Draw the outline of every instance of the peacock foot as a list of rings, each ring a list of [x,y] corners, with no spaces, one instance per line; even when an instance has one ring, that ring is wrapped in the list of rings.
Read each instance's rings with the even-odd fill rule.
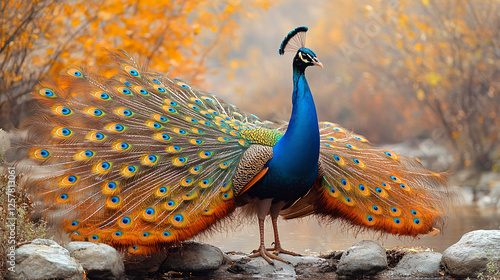
[[[302,255],[291,251],[289,251],[284,249],[279,245],[275,245],[275,247],[273,248],[268,248],[265,250],[269,251],[273,251],[274,254],[277,255],[280,253],[286,254],[294,256],[300,256]]]
[[[259,248],[259,249],[253,251],[253,254],[252,254],[247,257],[253,258],[261,256],[263,258],[271,265],[274,265],[273,259],[289,264],[291,264],[291,263],[276,255],[267,251],[265,247],[266,246],[261,245]]]

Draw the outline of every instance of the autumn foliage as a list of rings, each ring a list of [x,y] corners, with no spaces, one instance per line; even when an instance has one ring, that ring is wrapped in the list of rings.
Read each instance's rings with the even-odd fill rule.
[[[205,63],[207,58],[224,53],[235,36],[238,25],[236,20],[255,10],[259,11],[267,8],[269,4],[267,0],[241,1],[149,0],[91,0],[85,1],[39,0],[1,0],[0,5],[0,101],[2,105],[0,127],[8,128],[11,120],[17,124],[23,104],[29,98],[27,94],[38,80],[47,75],[57,78],[61,70],[69,64],[86,64],[92,66],[105,63],[105,49],[123,48],[130,53],[138,53],[150,59],[155,71],[169,72],[175,76],[179,76],[198,84],[207,70]]]
[[[498,156],[500,139],[500,117],[497,112],[500,107],[499,81],[500,77],[500,1],[456,0],[434,1],[423,0],[421,1],[372,1],[362,8],[364,15],[363,20],[358,22],[358,31],[339,48],[342,55],[350,62],[362,67],[366,72],[355,84],[356,89],[368,87],[394,108],[402,113],[405,121],[417,116],[428,124],[440,138],[446,140],[456,159],[456,168],[473,167],[479,170],[491,170]]]

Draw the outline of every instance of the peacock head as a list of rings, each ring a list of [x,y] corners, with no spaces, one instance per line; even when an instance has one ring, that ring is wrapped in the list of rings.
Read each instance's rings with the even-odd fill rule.
[[[296,52],[293,62],[294,69],[296,69],[300,71],[304,71],[306,67],[315,65],[318,66],[323,67],[322,63],[318,59],[315,53],[310,49],[305,47],[305,35],[308,29],[307,27],[303,26],[295,29],[288,33],[282,42],[279,50],[279,54],[282,55],[286,52]]]
[[[299,69],[305,69],[306,67],[315,65],[320,67],[323,68],[323,64],[319,61],[314,52],[310,49],[304,47],[299,49],[294,57],[293,66]]]

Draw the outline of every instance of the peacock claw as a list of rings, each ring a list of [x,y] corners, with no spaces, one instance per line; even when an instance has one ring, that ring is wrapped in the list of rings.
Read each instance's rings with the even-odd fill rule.
[[[274,266],[274,262],[271,260],[273,259],[289,264],[289,262],[278,256],[274,254],[268,252],[268,250],[266,250],[265,246],[261,245],[258,250],[254,250],[255,253],[252,254],[247,257],[252,258],[260,256],[266,260],[269,264]]]
[[[279,253],[287,254],[293,256],[301,256],[303,255],[290,251],[286,250],[280,247],[276,247],[276,246],[273,248],[268,248],[265,250],[270,251],[274,251],[275,256],[276,255],[279,255]]]

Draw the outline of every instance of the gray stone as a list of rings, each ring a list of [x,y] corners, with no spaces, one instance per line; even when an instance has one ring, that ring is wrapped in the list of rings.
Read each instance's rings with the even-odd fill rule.
[[[218,248],[208,244],[191,241],[182,243],[180,246],[170,248],[167,253],[168,253],[167,258],[161,269],[163,271],[190,272],[204,272],[216,270],[218,268],[223,264],[223,252]]]
[[[118,279],[125,275],[123,262],[119,253],[112,247],[108,245],[100,243],[84,242],[70,242],[65,247],[69,252],[71,257],[75,258],[83,267],[87,273],[87,276],[91,279]]]
[[[364,240],[353,245],[345,251],[340,259],[337,270],[337,274],[341,276],[351,276],[356,275],[360,276],[365,275],[373,275],[382,270],[387,269],[387,263],[386,250],[377,243],[369,240]]]
[[[330,274],[324,274],[335,271],[335,265],[331,265],[330,261],[321,258],[309,256],[293,256],[285,254],[280,254],[278,255],[289,263],[274,260],[274,265],[271,265],[261,257],[249,258],[245,255],[238,254],[236,255],[227,255],[226,259],[230,260],[213,275],[219,278],[227,278],[234,277],[234,274],[249,275],[260,277],[268,277],[293,278],[299,276],[303,278],[312,277],[323,278]],[[233,274],[228,276],[227,271]]]
[[[166,250],[160,250],[160,251],[153,253],[149,255],[134,255],[126,254],[123,256],[123,260],[125,267],[125,271],[127,275],[143,277],[149,275],[156,275],[160,269],[161,264],[162,265],[168,254],[167,254]]]
[[[291,263],[286,263],[279,261],[274,260],[274,265],[270,265],[266,260],[261,257],[252,258],[248,258],[245,256],[241,259],[234,261],[232,265],[228,267],[228,271],[235,274],[252,275],[256,275],[260,277],[295,277],[296,275],[295,270],[291,261],[296,262],[295,257],[283,254],[278,255]]]
[[[442,263],[451,275],[457,277],[477,277],[480,272],[485,272],[487,263],[491,261],[500,262],[500,230],[478,230],[467,233],[456,243],[445,250],[442,257]]]
[[[71,257],[68,251],[51,240],[37,239],[28,244],[23,245],[16,250],[16,261],[15,272],[8,271],[7,279],[15,280],[28,279],[66,279],[70,280],[83,279],[85,273],[83,268],[75,259]]]
[[[407,252],[403,257],[397,265],[392,269],[385,271],[377,276],[381,277],[441,277],[440,270],[440,264],[442,256],[440,253],[434,252]]]

